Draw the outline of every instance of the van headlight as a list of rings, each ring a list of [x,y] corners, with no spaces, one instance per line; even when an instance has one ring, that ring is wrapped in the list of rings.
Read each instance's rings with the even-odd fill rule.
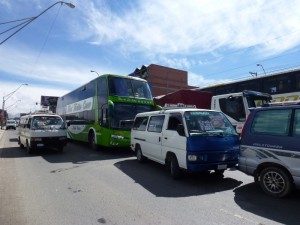
[[[197,155],[188,155],[188,161],[197,161]]]

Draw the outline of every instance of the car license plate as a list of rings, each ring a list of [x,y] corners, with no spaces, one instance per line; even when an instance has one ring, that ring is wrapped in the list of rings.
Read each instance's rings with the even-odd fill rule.
[[[37,147],[43,147],[45,145],[43,144],[37,144]]]
[[[218,165],[217,168],[219,170],[227,169],[227,165],[225,164],[223,165]]]

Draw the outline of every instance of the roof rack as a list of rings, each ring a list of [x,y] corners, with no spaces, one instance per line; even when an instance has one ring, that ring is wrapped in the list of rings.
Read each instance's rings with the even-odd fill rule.
[[[164,107],[162,107],[162,110],[178,109],[192,108],[196,108],[196,105],[192,105],[180,103],[175,104],[173,103],[165,103]]]

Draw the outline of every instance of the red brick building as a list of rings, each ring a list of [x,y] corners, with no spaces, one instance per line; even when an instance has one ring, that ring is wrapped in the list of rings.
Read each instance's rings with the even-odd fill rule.
[[[180,70],[162,66],[153,64],[152,64],[148,66],[143,66],[139,69],[137,68],[134,72],[129,75],[131,76],[135,76],[140,77],[147,80],[149,83],[152,93],[153,97],[166,94],[183,89],[188,89],[195,88],[197,87],[189,86],[188,83],[188,75],[187,71]]]

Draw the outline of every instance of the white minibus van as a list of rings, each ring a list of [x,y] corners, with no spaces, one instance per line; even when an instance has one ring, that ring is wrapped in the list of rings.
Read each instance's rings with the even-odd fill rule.
[[[18,142],[21,148],[25,146],[28,153],[33,153],[35,149],[54,148],[58,150],[59,152],[63,152],[63,149],[67,143],[67,134],[64,122],[62,118],[58,114],[49,113],[41,112],[43,113],[37,112],[39,113],[30,114],[20,117],[20,123],[18,129]]]
[[[136,154],[138,161],[142,161],[147,158],[167,166],[170,171],[172,177],[176,179],[180,176],[182,170],[189,172],[210,171],[215,171],[216,174],[222,175],[226,169],[236,167],[238,161],[239,147],[239,137],[232,125],[223,113],[211,110],[207,110],[191,108],[182,108],[178,109],[169,109],[158,111],[140,113],[136,115],[131,134],[131,148]]]

